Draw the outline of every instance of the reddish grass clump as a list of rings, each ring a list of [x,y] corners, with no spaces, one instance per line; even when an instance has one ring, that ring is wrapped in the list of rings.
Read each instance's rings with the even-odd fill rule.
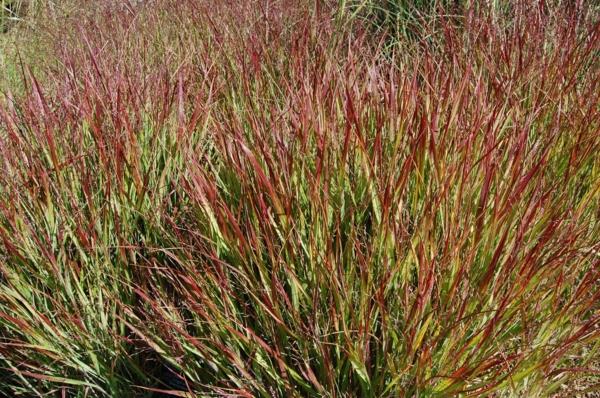
[[[598,388],[600,240],[599,26],[596,9],[552,3],[517,3],[505,9],[486,6],[457,8],[458,16],[441,13],[422,29],[429,34],[416,39],[381,37],[353,12],[320,2],[252,1],[241,5],[188,0],[175,9],[157,1],[119,9],[108,3],[94,12],[85,9],[66,27],[47,23],[55,44],[42,64],[29,65],[21,59],[19,85],[7,91],[0,112],[0,394],[38,396],[55,392],[67,396],[146,396],[323,397],[569,396]]]

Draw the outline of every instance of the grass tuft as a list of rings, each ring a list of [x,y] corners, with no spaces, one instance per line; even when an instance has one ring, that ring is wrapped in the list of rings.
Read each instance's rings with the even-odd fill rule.
[[[0,103],[0,395],[15,396],[137,397],[142,396],[325,397],[569,396],[597,389],[600,340],[600,161],[597,10],[558,2],[516,4],[505,10],[493,5],[461,5],[449,16],[438,2],[426,8],[433,21],[405,31],[374,31],[353,7],[305,1],[206,2],[189,0],[176,7],[157,1],[118,7],[106,0],[93,9],[82,5],[67,26],[49,20],[37,34],[48,54],[44,60],[22,57]],[[418,18],[417,4],[394,11],[394,18]],[[410,31],[417,44],[401,38]],[[388,46],[391,33],[400,46]]]

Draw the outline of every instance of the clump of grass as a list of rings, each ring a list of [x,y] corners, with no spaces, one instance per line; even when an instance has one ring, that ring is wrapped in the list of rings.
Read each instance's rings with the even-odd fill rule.
[[[20,12],[22,7],[21,1],[16,1],[2,0],[0,3],[0,33],[6,33],[10,27],[15,21],[19,19]]]
[[[440,15],[442,34],[409,54],[383,52],[371,35],[335,28],[336,9],[307,3],[258,1],[240,8],[190,1],[175,10],[157,3],[127,11],[108,8],[66,31],[52,52],[55,60],[38,81],[33,73],[23,72],[24,93],[0,104],[0,368],[0,393],[38,395],[54,392],[77,396],[139,396],[163,393],[179,396],[434,396],[499,395],[548,396],[594,373],[599,346],[599,179],[598,30],[590,11],[552,4],[552,10],[516,6],[507,24],[497,24],[492,8],[466,9],[460,27]]]
[[[391,41],[409,39],[416,39],[421,35],[425,33],[425,25],[440,17],[442,17],[454,7],[458,7],[461,2],[450,1],[430,0],[407,1],[403,0],[360,0],[356,1],[345,2],[346,9],[353,14],[353,18],[359,18],[376,31],[383,32]]]

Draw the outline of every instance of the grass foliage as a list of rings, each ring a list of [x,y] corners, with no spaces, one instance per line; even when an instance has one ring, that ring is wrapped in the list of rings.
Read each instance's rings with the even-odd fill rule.
[[[414,42],[395,36],[407,51],[386,48],[386,33],[376,33],[351,9],[333,3],[286,1],[211,2],[187,0],[175,8],[161,1],[121,5],[106,1],[75,16],[71,24],[51,23],[36,35],[52,37],[44,61],[20,61],[18,89],[6,88],[0,106],[0,394],[8,396],[139,397],[143,396],[314,397],[351,397],[548,396],[597,389],[600,342],[600,187],[599,28],[596,10],[550,2],[517,2],[502,14],[492,5],[464,6],[458,18],[434,9],[436,24],[421,27],[431,40]],[[337,23],[353,17],[351,26]]]

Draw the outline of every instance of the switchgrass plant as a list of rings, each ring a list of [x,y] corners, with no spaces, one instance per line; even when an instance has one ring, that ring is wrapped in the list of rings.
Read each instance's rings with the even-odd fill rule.
[[[598,388],[600,235],[600,160],[598,61],[600,31],[593,10],[552,5],[551,10],[519,4],[507,24],[495,24],[490,8],[468,9],[460,26],[441,18],[442,35],[409,53],[388,53],[366,28],[339,29],[336,7],[322,4],[258,1],[241,4],[186,1],[175,9],[157,1],[129,10],[107,7],[60,33],[49,64],[38,73],[22,72],[23,93],[4,100],[0,106],[0,393],[9,396],[133,396],[326,397],[568,396]]]

